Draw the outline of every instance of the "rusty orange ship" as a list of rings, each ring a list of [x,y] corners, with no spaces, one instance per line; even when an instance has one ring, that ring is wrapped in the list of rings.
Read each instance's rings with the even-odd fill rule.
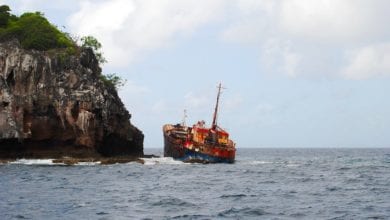
[[[203,121],[199,121],[191,127],[185,124],[185,116],[182,123],[176,124],[167,124],[163,126],[164,142],[164,156],[169,157],[187,162],[216,163],[234,163],[236,150],[235,143],[231,140],[227,131],[218,126],[217,121],[219,102],[222,87],[219,83],[217,98],[211,127],[206,127],[205,122]]]

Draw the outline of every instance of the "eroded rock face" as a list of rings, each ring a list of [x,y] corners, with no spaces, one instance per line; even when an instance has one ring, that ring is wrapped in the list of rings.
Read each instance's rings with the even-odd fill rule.
[[[79,55],[71,56],[60,50],[56,51],[44,52],[22,49],[17,41],[0,43],[0,155],[31,156],[64,156],[78,152],[82,155],[97,154],[110,156],[117,155],[129,155],[138,156],[143,155],[143,133],[130,123],[131,116],[126,109],[114,89],[106,86],[98,79],[101,70],[93,53],[90,49],[82,49]]]

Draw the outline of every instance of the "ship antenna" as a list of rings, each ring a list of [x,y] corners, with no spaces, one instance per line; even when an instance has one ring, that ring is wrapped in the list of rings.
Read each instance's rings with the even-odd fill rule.
[[[217,88],[218,88],[218,91],[216,103],[213,117],[212,128],[213,129],[215,130],[217,127],[217,116],[219,104],[219,100],[221,92],[222,87],[223,88],[221,84],[220,82]]]
[[[184,108],[184,113],[182,123],[183,128],[185,126],[186,126],[187,111],[186,108],[185,110]]]

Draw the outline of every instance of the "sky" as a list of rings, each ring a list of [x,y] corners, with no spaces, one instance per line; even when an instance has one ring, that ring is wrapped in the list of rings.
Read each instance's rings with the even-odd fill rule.
[[[116,73],[128,81],[119,91],[120,97],[132,115],[131,122],[145,133],[145,148],[163,148],[162,127],[165,123],[181,123],[184,108],[188,111],[187,125],[204,119],[210,125],[216,98],[216,86],[220,81],[226,89],[222,93],[218,122],[220,126],[226,129],[239,148],[260,147],[268,148],[281,147],[309,147],[316,148],[339,147],[390,147],[390,32],[388,17],[390,13],[390,1],[383,0],[178,0],[2,0],[1,4],[9,5],[13,13],[19,15],[27,11],[39,11],[62,30],[77,36],[93,35],[103,44],[102,52],[108,61],[103,67],[103,73]]]

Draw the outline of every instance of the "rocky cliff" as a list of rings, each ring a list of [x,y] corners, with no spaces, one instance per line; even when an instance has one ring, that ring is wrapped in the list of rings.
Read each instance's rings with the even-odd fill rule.
[[[70,55],[64,50],[54,50],[43,52],[39,51],[22,49],[17,41],[0,42],[0,157],[30,157],[93,156],[97,155],[110,156],[124,155],[139,156],[143,155],[143,133],[130,123],[131,116],[124,106],[117,94],[115,88],[109,86],[100,80],[101,70],[92,50],[81,48],[77,55]]]

